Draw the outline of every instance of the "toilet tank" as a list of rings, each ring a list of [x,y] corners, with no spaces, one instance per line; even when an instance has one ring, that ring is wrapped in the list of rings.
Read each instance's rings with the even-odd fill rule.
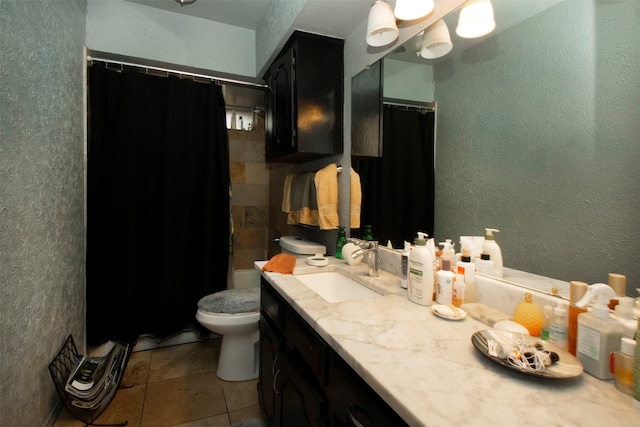
[[[281,252],[294,255],[307,255],[326,254],[326,248],[325,246],[309,240],[294,236],[281,236],[279,242],[281,248]]]

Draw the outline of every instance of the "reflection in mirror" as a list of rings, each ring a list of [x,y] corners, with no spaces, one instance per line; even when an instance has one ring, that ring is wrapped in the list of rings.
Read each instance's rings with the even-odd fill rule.
[[[432,76],[428,83],[438,107],[435,180],[434,233],[439,241],[450,238],[457,242],[460,235],[482,235],[486,226],[501,230],[496,238],[502,249],[505,266],[565,281],[606,282],[609,272],[627,275],[627,295],[634,295],[640,281],[640,266],[635,255],[640,237],[640,178],[638,174],[640,97],[640,30],[637,25],[640,3],[634,0],[493,1],[498,28],[528,4],[550,6],[529,17],[518,16],[504,28],[474,41],[475,45],[467,48],[454,33],[456,12],[447,17],[454,47],[449,54],[430,63],[403,48],[384,61],[385,68],[401,54],[413,57],[410,67],[421,66],[424,73]],[[519,9],[504,16],[501,7],[516,4]],[[409,203],[388,209],[412,210]]]

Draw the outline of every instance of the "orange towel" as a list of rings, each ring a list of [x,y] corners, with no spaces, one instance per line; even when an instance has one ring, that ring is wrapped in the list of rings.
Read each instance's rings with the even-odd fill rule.
[[[263,266],[262,271],[271,272],[275,272],[285,274],[292,274],[294,270],[296,262],[296,257],[289,254],[282,253],[274,256]]]
[[[321,230],[335,229],[339,226],[338,205],[338,170],[336,164],[330,164],[316,172],[314,180],[316,189],[318,216],[318,224]]]
[[[351,178],[350,187],[350,228],[360,228],[361,204],[362,198],[361,183],[359,175],[352,169],[350,169]]]

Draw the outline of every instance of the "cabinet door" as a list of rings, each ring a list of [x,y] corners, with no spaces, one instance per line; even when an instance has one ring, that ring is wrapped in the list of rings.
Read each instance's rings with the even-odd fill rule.
[[[278,363],[278,358],[282,342],[281,338],[270,325],[268,320],[262,315],[259,323],[260,331],[260,370],[258,383],[259,403],[269,426],[276,426],[280,425],[279,413],[280,405],[280,395],[277,384],[280,374]]]
[[[267,161],[294,152],[296,148],[295,112],[296,108],[294,79],[294,63],[293,52],[291,48],[281,57],[275,61],[270,68],[268,83],[273,95],[268,98],[266,113],[266,149]]]
[[[283,427],[298,426],[327,426],[327,421],[326,410],[327,402],[321,390],[311,381],[306,378],[302,370],[298,369],[295,364],[289,362],[286,357],[281,357],[278,363],[281,369],[281,381],[278,381],[281,400],[282,405],[281,410],[281,424]]]
[[[405,422],[372,389],[338,356],[334,355],[331,359],[331,365],[329,377],[329,397],[332,426],[357,427],[379,427],[408,426]]]
[[[383,124],[382,103],[383,61],[379,60],[369,68],[364,70],[352,78],[352,100],[351,153],[354,158],[382,157],[383,153]]]

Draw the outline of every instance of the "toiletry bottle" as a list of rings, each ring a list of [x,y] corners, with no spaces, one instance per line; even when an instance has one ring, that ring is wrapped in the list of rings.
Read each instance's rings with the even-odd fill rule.
[[[410,249],[411,247],[409,242],[405,241],[404,244],[404,249],[401,255],[401,287],[407,290],[408,284],[408,277],[409,259]]]
[[[372,234],[372,226],[370,225],[364,225],[364,229],[363,240],[368,241],[372,241],[374,240]]]
[[[457,264],[457,273],[464,274],[465,290],[465,302],[468,303],[477,302],[477,296],[475,274],[475,264],[471,260],[471,252],[469,248],[463,248],[461,259]]]
[[[344,259],[342,252],[342,248],[347,242],[345,231],[345,227],[343,226],[339,226],[338,237],[337,236],[336,247],[336,255],[335,253],[336,258],[340,259]]]
[[[236,110],[232,109],[230,121],[230,128],[231,130],[235,130],[237,128],[236,121],[236,116],[235,111]]]
[[[243,117],[241,116],[239,116],[239,126],[238,130],[244,130]]]
[[[476,272],[485,275],[491,276],[495,276],[495,263],[490,259],[490,255],[487,253],[482,253],[479,259],[475,261]]]
[[[442,252],[441,259],[445,252],[446,252],[450,253],[448,258],[452,263],[455,258],[455,253],[454,244],[451,239],[445,239],[445,242],[439,242],[439,245],[442,246]],[[441,266],[440,264],[440,268],[442,268]]]
[[[588,286],[585,282],[571,281],[570,284],[570,291],[568,329],[568,352],[575,356],[576,354],[577,330],[577,323],[578,315],[587,311],[586,308],[577,307],[575,304],[585,296]]]
[[[633,339],[635,332],[637,328],[637,324],[638,320],[634,318],[633,303],[633,298],[625,296],[618,298],[618,303],[615,307],[614,313],[617,320],[622,324],[623,328],[623,336],[629,338]]]
[[[543,312],[543,325],[541,331],[541,336],[540,334],[541,339],[548,342],[549,340],[549,323],[551,318],[553,314],[553,307],[544,303],[542,310]]]
[[[451,270],[451,262],[450,257],[451,255],[449,251],[443,251],[442,258],[442,268],[436,272],[437,279],[436,288],[436,302],[444,305],[453,303],[453,289],[456,275]]]
[[[626,276],[620,274],[612,273],[608,273],[608,285],[613,289],[615,293],[615,297],[610,300],[608,306],[609,309],[614,310],[618,302],[620,297],[624,297],[626,294]]]
[[[437,270],[438,272],[438,261],[436,253],[437,253],[437,250],[434,237],[427,240],[427,249],[429,250],[432,261],[433,282],[435,284],[437,280],[436,275]],[[434,299],[435,297],[435,292],[433,297]],[[435,291],[435,286],[434,289]]]
[[[614,365],[615,383],[617,389],[632,396],[634,383],[634,360],[637,342],[632,339],[623,336],[620,343],[620,351],[615,352],[614,361]]]
[[[496,229],[486,228],[486,233],[484,237],[483,252],[489,254],[491,260],[493,260],[495,267],[495,276],[501,278],[503,277],[503,259],[501,249],[495,240],[493,233],[500,231]]]
[[[549,323],[549,342],[562,349],[567,351],[568,345],[568,318],[566,306],[565,302],[558,302],[557,306],[553,309],[553,314]]]
[[[513,320],[526,328],[531,336],[540,336],[541,331],[544,320],[543,314],[541,310],[532,300],[532,293],[525,293],[525,300],[520,303],[516,308],[514,312]]]
[[[433,261],[430,250],[427,247],[426,234],[422,232],[418,232],[418,237],[416,238],[414,247],[410,250],[409,261],[408,288],[408,299],[418,304],[427,306],[432,304],[434,285]]]
[[[466,285],[464,281],[464,274],[457,274],[453,286],[453,297],[452,302],[454,306],[459,307],[465,302],[465,291]]]
[[[584,297],[575,304],[579,307],[585,307],[592,299],[596,299],[591,312],[581,313],[578,317],[578,325],[576,351],[576,357],[583,363],[584,371],[600,379],[613,379],[614,376],[610,368],[610,357],[612,352],[619,350],[621,340],[623,332],[623,328],[619,321],[610,317],[607,305],[610,299],[616,295],[613,289],[603,283],[597,283],[590,286]]]

